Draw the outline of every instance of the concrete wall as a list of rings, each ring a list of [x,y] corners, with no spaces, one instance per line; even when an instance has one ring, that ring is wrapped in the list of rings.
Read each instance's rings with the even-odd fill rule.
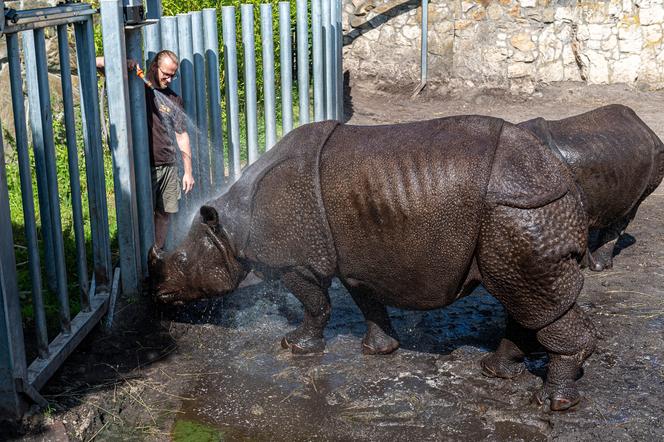
[[[648,89],[664,88],[664,0],[602,0],[598,1],[554,0],[430,0],[428,9],[429,81],[435,85],[499,87],[517,91],[532,92],[538,82],[581,81],[591,84],[626,83]],[[413,85],[419,84],[421,8],[421,0],[344,0],[344,63],[354,81],[373,81],[378,85]]]

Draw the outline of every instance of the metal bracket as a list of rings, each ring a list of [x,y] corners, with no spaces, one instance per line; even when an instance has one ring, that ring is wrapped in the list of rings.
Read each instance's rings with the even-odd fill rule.
[[[48,401],[29,383],[25,380],[20,378],[15,379],[16,383],[16,390],[24,394],[30,398],[33,402],[44,408],[48,406]]]

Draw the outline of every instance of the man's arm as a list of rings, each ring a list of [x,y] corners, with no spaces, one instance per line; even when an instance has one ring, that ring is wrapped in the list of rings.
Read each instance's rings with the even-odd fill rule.
[[[99,72],[103,74],[104,73],[105,65],[105,60],[103,56],[99,56],[95,58],[95,61],[96,67]],[[136,60],[131,59],[127,59],[127,70],[130,71],[139,66]]]
[[[195,183],[192,170],[192,160],[189,136],[187,132],[177,133],[176,131],[176,138],[178,146],[181,151],[183,160],[184,170],[182,182],[182,189],[185,193],[189,193],[193,188]]]

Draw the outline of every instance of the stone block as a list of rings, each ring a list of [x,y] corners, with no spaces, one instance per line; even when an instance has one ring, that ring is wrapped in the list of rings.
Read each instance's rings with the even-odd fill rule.
[[[542,81],[547,82],[563,81],[564,77],[564,66],[561,59],[550,63],[541,64],[538,69],[538,79]]]
[[[632,25],[630,26],[623,26],[619,28],[618,35],[618,44],[621,52],[630,53],[636,53],[640,52],[643,46],[643,40],[641,31],[638,25]]]
[[[522,32],[511,37],[510,42],[514,48],[524,52],[533,50],[535,48],[535,44],[532,40],[532,37],[530,33]]]
[[[521,7],[528,8],[533,8],[537,6],[537,0],[518,0],[518,4],[519,3]]]
[[[609,64],[604,54],[600,52],[590,50],[586,50],[579,55],[580,61],[586,78],[589,84],[607,84],[609,81]]]
[[[507,67],[508,73],[508,78],[513,78],[530,77],[534,75],[536,70],[536,66],[532,63],[520,62],[512,63]]]
[[[614,83],[618,82],[621,83],[634,83],[638,77],[641,61],[641,57],[638,55],[630,55],[614,62],[612,68],[611,81]]]
[[[663,31],[662,26],[658,25],[652,25],[650,26],[644,26],[641,28],[644,41],[646,46],[655,46],[661,44],[663,40]]]
[[[641,25],[645,25],[660,24],[664,22],[664,6],[658,5],[654,5],[649,8],[641,8],[639,11],[639,20]]]
[[[486,12],[489,19],[494,20],[499,20],[503,17],[504,13],[503,9],[500,5],[493,3],[487,7]]]

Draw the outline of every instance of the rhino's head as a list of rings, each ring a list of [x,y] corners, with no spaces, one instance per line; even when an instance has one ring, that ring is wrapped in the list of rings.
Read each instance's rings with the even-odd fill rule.
[[[172,253],[166,256],[154,246],[150,250],[148,259],[150,276],[153,285],[154,295],[157,300],[167,303],[176,303],[223,295],[234,290],[247,274],[234,255],[227,236],[220,225],[217,211],[209,206],[201,206],[200,215],[195,218],[187,236]]]

